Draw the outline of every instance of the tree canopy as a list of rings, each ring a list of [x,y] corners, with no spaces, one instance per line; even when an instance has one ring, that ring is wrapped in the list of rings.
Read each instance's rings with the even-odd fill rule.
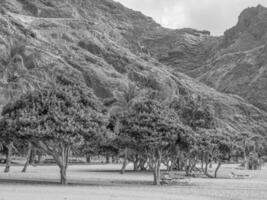
[[[130,110],[126,112],[124,112],[120,118],[121,127],[119,137],[122,143],[129,148],[141,152],[150,159],[152,165],[154,170],[154,183],[159,185],[160,171],[160,166],[163,158],[168,151],[169,147],[178,144],[182,140],[185,133],[187,129],[181,122],[176,112],[155,99],[144,98],[134,103]]]
[[[80,145],[86,140],[94,140],[95,137],[101,137],[105,132],[106,122],[101,109],[101,104],[100,102],[89,89],[62,76],[63,77],[57,77],[56,87],[52,87],[49,85],[37,91],[25,93],[19,100],[10,103],[5,106],[2,112],[4,123],[7,123],[9,127],[13,127],[17,130],[13,132],[9,131],[9,135],[12,134],[17,138],[29,141],[34,145],[42,149],[48,154],[53,156],[61,170],[61,182],[66,183],[66,176],[67,161],[70,148],[76,146]]]

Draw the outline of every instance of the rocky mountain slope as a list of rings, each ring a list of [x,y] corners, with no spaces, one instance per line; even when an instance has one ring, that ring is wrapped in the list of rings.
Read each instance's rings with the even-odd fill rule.
[[[220,49],[217,53],[217,55],[209,59],[206,65],[203,66],[202,70],[202,74],[198,79],[222,92],[227,93],[237,94],[246,99],[251,103],[264,110],[267,111],[267,8],[260,6],[246,9],[242,12],[239,18],[238,24],[234,27],[226,31]]]
[[[222,37],[213,37],[209,35],[207,31],[199,31],[187,29],[171,31],[165,31],[162,36],[155,35],[151,41],[144,40],[144,44],[154,53],[153,56],[163,63],[169,66],[175,71],[183,72],[192,77],[197,79],[221,92],[225,93],[236,94],[244,98],[254,105],[263,110],[267,111],[267,21],[267,8],[260,6],[245,9],[240,15],[237,25],[226,31]]]
[[[207,57],[216,56],[213,48],[217,49],[223,38],[212,38],[207,31],[199,31],[191,29],[173,30],[163,28],[148,17],[124,7],[120,4],[109,0],[89,0],[85,1],[75,0],[1,0],[0,5],[0,66],[2,77],[9,58],[9,53],[12,48],[12,40],[25,44],[25,48],[22,53],[25,66],[30,73],[42,81],[42,74],[48,74],[52,71],[57,71],[85,84],[94,90],[95,94],[104,100],[113,97],[114,91],[120,91],[129,82],[134,82],[141,88],[151,88],[160,90],[164,87],[167,91],[177,91],[177,95],[184,95],[188,94],[199,95],[205,102],[213,107],[216,116],[221,127],[227,129],[230,133],[248,131],[265,134],[267,127],[267,113],[248,103],[243,99],[235,95],[221,93],[180,72],[185,72],[192,76],[196,76],[194,72],[203,67]],[[1,92],[0,99],[4,105],[5,99]],[[207,75],[201,70],[203,77]]]

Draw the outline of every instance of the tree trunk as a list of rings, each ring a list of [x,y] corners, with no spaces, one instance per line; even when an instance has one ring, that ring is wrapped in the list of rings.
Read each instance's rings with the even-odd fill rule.
[[[170,162],[170,171],[173,171],[174,165],[173,159],[171,159]]]
[[[67,179],[66,174],[67,166],[66,165],[62,165],[60,168],[60,173],[61,179],[60,183],[64,185],[67,184]]]
[[[204,173],[207,177],[212,178],[213,178],[212,175],[209,174],[208,171],[209,159],[207,154],[205,157],[205,169]]]
[[[138,167],[139,160],[138,155],[135,155],[135,157],[133,163],[134,164],[133,169],[134,171],[138,171],[139,165]]]
[[[166,164],[167,171],[172,171],[172,167],[173,163],[172,165],[172,159],[171,158],[167,158],[166,162],[165,166]]]
[[[207,154],[203,157],[205,157],[205,168],[204,173],[206,174],[208,171],[208,155]]]
[[[191,163],[190,170],[190,174],[192,174],[192,173],[196,167],[197,163],[197,158],[195,157],[192,164]]]
[[[218,171],[221,165],[221,161],[219,161],[214,174],[214,178],[217,178]]]
[[[32,145],[29,141],[28,146],[28,151],[26,161],[23,169],[22,172],[25,173],[30,162],[30,161],[32,154]]]
[[[248,159],[246,154],[246,150],[244,148],[243,152],[244,156],[243,154],[244,162],[244,167],[245,169],[249,169],[248,163]]]
[[[110,162],[110,157],[108,156],[106,156],[106,164],[109,164]]]
[[[237,153],[235,156],[235,162],[238,163],[239,163],[239,157]]]
[[[7,145],[6,160],[6,166],[4,172],[7,173],[10,171],[11,162],[12,152],[13,146],[13,142],[11,142]]]
[[[176,170],[181,171],[181,165],[179,156],[176,160]]]
[[[186,176],[189,176],[190,174],[190,168],[191,160],[190,159],[186,159]]]
[[[153,173],[154,177],[154,185],[160,185],[160,164],[161,166],[160,162],[161,163],[160,159],[157,159],[156,163],[155,164]]]
[[[203,173],[204,171],[204,152],[202,152],[201,155],[201,169]]]
[[[204,174],[209,178],[213,178],[212,175],[211,176],[208,172],[208,165],[209,165],[208,161],[206,162],[205,163],[205,170]]]
[[[48,144],[44,142],[40,141],[37,141],[39,142],[34,144],[34,145],[39,147],[40,148],[45,152],[50,155],[54,158],[57,164],[60,169],[60,183],[63,184],[67,184],[67,178],[66,173],[68,165],[68,161],[70,150],[70,146],[66,144],[62,143],[58,144],[58,148],[50,148]]]
[[[176,163],[177,167],[178,172],[179,171],[182,171],[183,170],[185,165],[184,158],[184,157],[181,151],[179,151]]]
[[[111,159],[113,164],[116,163],[116,159],[113,155]]]
[[[124,174],[125,172],[126,167],[127,165],[128,153],[128,149],[126,146],[125,150],[123,164],[121,170],[121,174]]]
[[[139,166],[141,171],[145,171],[146,169],[145,164],[146,166],[146,160],[142,158],[141,157]]]
[[[153,173],[154,177],[154,185],[160,185],[160,175],[161,159],[161,152],[159,151],[157,156],[158,156],[156,159],[156,161],[154,165],[154,169]]]
[[[125,170],[127,165],[127,161],[128,160],[124,159],[123,164],[121,170],[121,174],[124,174],[125,172]]]
[[[36,153],[36,149],[31,147],[31,152],[30,157],[29,164],[35,166],[35,159]]]
[[[91,163],[91,156],[89,155],[86,156],[86,161],[87,163]]]
[[[158,171],[156,166],[155,165],[153,173],[154,179],[153,184],[156,185],[160,185],[160,182],[159,177],[157,173],[159,173],[156,171]]]
[[[212,168],[213,164],[212,166],[213,159],[213,156],[211,155],[209,159],[209,168]]]
[[[205,171],[204,169],[205,174],[208,173],[208,164],[209,163],[205,162]]]
[[[38,159],[37,163],[40,164],[41,164],[42,158],[42,154],[40,153],[38,153]]]
[[[61,150],[62,151],[61,154],[61,158],[57,159],[59,158],[55,159],[58,161],[58,164],[60,168],[60,183],[63,185],[67,184],[67,178],[66,173],[68,165],[68,160],[70,148],[69,146],[62,145]]]

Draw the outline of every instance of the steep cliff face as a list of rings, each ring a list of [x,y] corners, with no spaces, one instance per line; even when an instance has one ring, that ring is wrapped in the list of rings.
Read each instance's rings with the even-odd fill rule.
[[[267,37],[267,9],[264,7],[260,5],[256,7],[248,8],[246,9],[240,14],[237,25],[230,29],[225,32],[224,36],[223,47],[227,49],[228,53],[230,51],[243,51],[252,49],[260,45],[262,45],[262,42],[266,41]]]
[[[1,0],[0,5],[0,67],[2,71],[6,68],[12,47],[11,41],[23,42],[26,48],[22,53],[25,66],[32,75],[41,80],[43,75],[55,70],[83,83],[92,88],[97,96],[103,99],[112,98],[115,91],[119,91],[129,82],[134,82],[141,88],[146,88],[174,90],[179,91],[179,95],[194,94],[198,95],[214,108],[215,114],[221,126],[225,128],[230,132],[237,132],[250,131],[265,134],[267,127],[267,117],[266,113],[248,103],[238,96],[222,94],[180,72],[179,68],[186,72],[188,67],[192,72],[198,70],[198,62],[205,62],[206,57],[214,54],[213,47],[218,48],[215,44],[219,43],[220,39],[211,37],[207,31],[198,31],[190,29],[172,30],[163,28],[148,17],[126,8],[121,5],[110,0],[89,0],[85,1],[75,0]],[[2,106],[5,99],[1,92],[0,97],[3,101]],[[172,58],[177,64],[172,66]]]
[[[240,15],[237,25],[226,31],[222,37],[211,37],[207,31],[198,31],[190,29],[176,30],[166,30],[161,32],[161,34],[152,34],[149,39],[142,40],[143,44],[153,53],[151,55],[157,59],[162,63],[168,66],[174,71],[182,72],[204,83],[220,92],[234,94],[236,94],[244,98],[254,105],[263,110],[267,111],[267,55],[267,8],[260,6],[245,9]]]
[[[251,103],[264,110],[267,110],[267,52],[267,8],[260,6],[256,6],[258,7],[245,9],[241,14],[237,25],[231,29],[230,29],[225,32],[223,40],[216,55],[208,60],[201,70],[202,75],[200,75],[198,79],[221,92],[236,94],[246,99]]]

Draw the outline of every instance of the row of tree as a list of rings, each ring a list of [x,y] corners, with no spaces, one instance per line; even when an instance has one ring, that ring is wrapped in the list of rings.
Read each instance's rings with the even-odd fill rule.
[[[242,145],[238,145],[238,139],[224,131],[216,127],[216,121],[210,110],[194,99],[182,101],[177,98],[164,100],[158,91],[152,90],[140,93],[134,85],[130,85],[124,93],[119,94],[110,109],[105,107],[98,98],[94,96],[93,92],[84,85],[78,84],[62,76],[56,79],[56,86],[46,86],[38,90],[21,95],[19,99],[6,105],[2,111],[1,130],[1,138],[10,147],[15,144],[29,144],[53,157],[60,169],[62,185],[66,183],[66,173],[69,154],[71,150],[81,155],[86,154],[92,155],[97,154],[107,155],[112,154],[116,156],[123,151],[125,161],[123,167],[123,171],[129,159],[135,163],[135,168],[152,169],[154,177],[154,184],[160,184],[160,171],[162,163],[166,164],[169,169],[185,170],[188,176],[196,170],[202,171],[209,177],[216,177],[220,166],[225,160],[229,160],[234,151],[247,154]],[[213,176],[208,173],[208,165],[215,160],[218,165]],[[261,139],[254,138],[256,145],[250,152],[259,152],[264,148],[260,144]],[[202,165],[200,170],[196,166],[200,160]]]
[[[196,170],[201,171],[208,177],[216,177],[221,164],[226,160],[230,160],[233,155],[243,157],[246,163],[247,156],[253,153],[255,159],[259,159],[264,147],[264,138],[254,136],[248,133],[229,134],[226,130],[218,128],[217,120],[213,112],[213,108],[204,103],[199,96],[189,95],[181,96],[164,84],[159,89],[139,89],[134,84],[130,84],[121,92],[114,94],[115,98],[103,101],[97,98],[92,91],[73,74],[67,76],[65,72],[53,73],[45,82],[41,82],[24,65],[23,56],[14,51],[11,56],[5,75],[6,90],[9,97],[9,103],[4,106],[0,123],[0,140],[7,152],[7,163],[5,171],[8,172],[11,160],[12,149],[29,146],[28,157],[25,167],[29,163],[32,147],[53,157],[60,169],[61,183],[65,184],[70,151],[89,157],[92,155],[123,156],[124,160],[122,170],[122,174],[129,160],[133,162],[135,170],[152,169],[154,178],[154,184],[160,184],[160,170],[163,162],[170,169],[185,170],[187,175],[192,175]],[[217,167],[213,175],[209,174],[207,166],[213,162],[217,162]],[[201,161],[201,168],[196,167]]]

